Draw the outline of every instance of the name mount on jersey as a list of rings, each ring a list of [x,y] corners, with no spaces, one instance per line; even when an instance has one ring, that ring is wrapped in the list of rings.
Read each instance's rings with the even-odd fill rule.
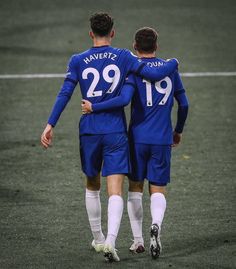
[[[163,65],[165,63],[157,61],[155,62],[147,62],[147,65],[151,67],[158,67]]]

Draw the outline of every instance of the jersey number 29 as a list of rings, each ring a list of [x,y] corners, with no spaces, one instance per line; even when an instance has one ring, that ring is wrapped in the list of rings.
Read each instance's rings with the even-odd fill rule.
[[[120,71],[118,67],[116,65],[112,64],[107,66],[103,69],[102,76],[106,82],[111,83],[111,85],[109,89],[105,91],[108,93],[112,93],[115,89],[119,82],[120,78]],[[101,96],[103,92],[102,90],[95,90],[100,79],[100,75],[97,69],[90,67],[88,68],[86,68],[82,73],[82,78],[84,79],[88,79],[88,74],[90,74],[90,72],[93,76],[93,80],[89,88],[87,93],[87,97],[94,97]],[[114,71],[114,75],[112,76],[108,75],[110,71]]]

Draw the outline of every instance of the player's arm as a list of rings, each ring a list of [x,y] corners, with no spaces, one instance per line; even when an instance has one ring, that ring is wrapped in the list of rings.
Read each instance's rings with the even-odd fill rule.
[[[184,128],[185,122],[187,118],[189,105],[187,97],[184,89],[182,89],[180,90],[175,92],[174,96],[178,104],[177,119],[177,120],[173,135],[173,145],[171,146],[176,146],[181,142],[182,134]]]
[[[130,102],[132,98],[134,91],[134,87],[129,84],[125,84],[122,89],[121,93],[119,96],[115,97],[103,102],[93,104],[87,100],[82,100],[82,110],[83,114],[87,114],[92,112],[96,113],[97,112],[105,111],[113,109],[120,108],[127,106]]]
[[[135,90],[135,85],[131,80],[131,74],[127,79],[121,90],[121,91],[120,95],[110,99],[103,102],[93,104],[87,100],[82,100],[82,110],[83,114],[94,112],[94,113],[113,109],[117,108],[121,108],[129,104],[131,100]]]
[[[48,120],[48,122],[41,136],[41,143],[45,148],[49,147],[52,141],[53,133],[53,127],[55,127],[57,122],[58,121],[61,114],[65,108],[71,97],[78,82],[76,72],[76,64],[73,58],[74,57],[72,57],[69,64],[68,69],[67,75],[62,86],[60,91],[59,92],[52,110]]]
[[[172,73],[177,70],[178,66],[178,63],[177,59],[171,59],[165,62],[157,68],[152,68],[143,63],[134,55],[130,52],[128,54],[127,52],[129,62],[131,63],[130,69],[132,69],[130,71],[146,79],[153,81],[159,81],[170,75]]]

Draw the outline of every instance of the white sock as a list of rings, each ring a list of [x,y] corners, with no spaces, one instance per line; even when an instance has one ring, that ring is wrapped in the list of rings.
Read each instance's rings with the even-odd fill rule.
[[[117,195],[112,195],[109,197],[108,206],[108,232],[105,244],[108,244],[113,246],[114,247],[115,247],[115,243],[118,233],[120,226],[122,216],[123,212],[123,200],[121,196]]]
[[[136,243],[141,243],[143,244],[144,242],[142,234],[143,211],[142,202],[142,198],[143,194],[140,192],[128,192],[128,199],[127,206],[129,218],[133,235],[135,244]]]
[[[86,208],[90,225],[91,229],[95,242],[96,243],[104,243],[105,239],[105,238],[102,231],[101,224],[101,210],[100,195],[100,191],[93,191],[86,189],[86,195],[85,200]]]
[[[152,224],[157,223],[159,227],[161,230],[161,226],[164,216],[164,215],[166,208],[166,201],[165,196],[161,193],[153,193],[150,198],[151,202],[150,205],[152,220]]]

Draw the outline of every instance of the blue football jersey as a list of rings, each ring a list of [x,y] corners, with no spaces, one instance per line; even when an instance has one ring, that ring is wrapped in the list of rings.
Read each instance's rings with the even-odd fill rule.
[[[98,103],[109,99],[119,95],[123,83],[129,71],[138,69],[139,65],[137,59],[129,50],[114,48],[110,46],[103,46],[101,47],[94,47],[80,54],[72,56],[69,65],[66,78],[79,82],[82,98],[88,100],[92,103]],[[104,112],[87,114],[82,116],[80,120],[80,134],[102,134],[126,131],[125,116],[122,108],[115,111]]]
[[[119,95],[123,84],[128,73],[132,72],[148,78],[152,80],[157,80],[163,78],[176,70],[178,63],[174,58],[158,69],[154,69],[147,66],[127,49],[114,48],[110,46],[102,46],[98,47],[93,47],[82,53],[74,55],[70,59],[66,76],[64,83],[58,95],[54,107],[47,122],[53,126],[55,126],[62,112],[69,101],[77,84],[79,82],[82,98],[88,100],[93,104],[97,104],[111,99]],[[80,134],[105,134],[126,131],[126,124],[124,110],[120,107],[119,109],[102,112],[83,115],[80,120]]]
[[[173,143],[171,116],[171,112],[174,101],[174,96],[184,92],[183,84],[177,71],[156,82],[151,82],[138,76],[130,75],[125,82],[134,85],[135,90],[131,105],[131,119],[129,128],[129,132],[131,137],[135,143],[140,143],[162,145],[169,145]],[[157,58],[143,58],[142,61],[152,68],[157,68],[165,63],[164,60]]]

